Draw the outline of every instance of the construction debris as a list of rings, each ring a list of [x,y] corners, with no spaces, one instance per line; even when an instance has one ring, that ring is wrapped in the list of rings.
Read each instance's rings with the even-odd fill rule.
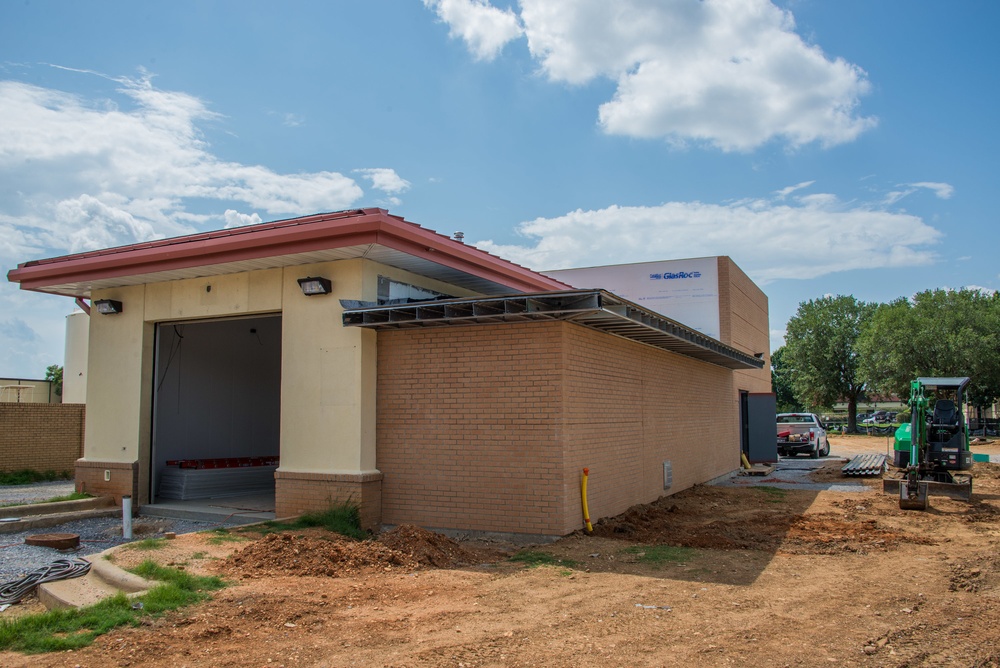
[[[842,475],[859,477],[864,476],[881,476],[885,469],[886,463],[886,455],[882,454],[861,454],[854,457],[846,464],[842,467]]]

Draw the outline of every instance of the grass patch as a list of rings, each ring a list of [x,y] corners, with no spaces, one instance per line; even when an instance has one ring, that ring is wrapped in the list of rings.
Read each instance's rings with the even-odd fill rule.
[[[0,485],[8,486],[33,484],[40,482],[49,482],[63,480],[72,480],[72,474],[68,471],[58,473],[54,470],[50,470],[42,472],[30,469],[22,469],[17,471],[7,472],[0,472]]]
[[[779,503],[783,502],[788,492],[788,490],[778,488],[770,486],[757,486],[752,489],[755,489],[766,495],[766,501],[770,503]]]
[[[691,548],[666,545],[653,545],[649,546],[635,546],[627,548],[624,552],[636,556],[639,562],[655,566],[662,566],[669,563],[686,563],[696,556],[697,550]]]
[[[578,565],[577,561],[570,559],[561,559],[545,552],[534,550],[522,550],[510,557],[510,561],[521,563],[530,568],[541,566],[555,566],[574,567]]]
[[[37,501],[30,501],[23,503],[10,503],[0,504],[0,508],[6,508],[26,505],[30,505],[44,503],[51,503],[77,500],[93,498],[91,494],[76,492],[72,492],[72,493],[65,495],[53,497]]]
[[[95,498],[91,495],[84,492],[73,492],[66,495],[53,497],[40,502],[43,503],[51,503],[67,501],[81,500]]]
[[[132,542],[128,544],[128,547],[137,550],[156,550],[165,547],[167,542],[165,538],[147,538],[142,540]]]
[[[251,539],[247,536],[233,533],[224,527],[203,532],[210,535],[206,542],[212,545],[221,545],[230,542],[244,542]]]
[[[224,581],[217,577],[200,577],[175,569],[165,568],[147,560],[133,571],[137,575],[163,582],[142,596],[132,599],[121,594],[84,608],[54,610],[7,621],[0,619],[0,650],[10,650],[28,653],[40,653],[73,650],[90,645],[95,638],[116,628],[124,626],[138,626],[144,618],[157,617],[168,611],[199,602],[209,597],[208,592],[225,587]]]
[[[281,522],[271,521],[245,528],[244,531],[265,534],[298,529],[319,527],[348,537],[360,540],[367,538],[368,534],[360,527],[360,514],[358,505],[348,501],[331,506],[326,510],[305,513],[292,522]]]

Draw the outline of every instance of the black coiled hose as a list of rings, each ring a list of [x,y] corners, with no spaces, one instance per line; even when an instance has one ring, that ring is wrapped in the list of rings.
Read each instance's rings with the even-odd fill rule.
[[[43,583],[84,576],[91,569],[91,563],[83,559],[76,558],[74,559],[61,559],[39,568],[17,580],[9,582],[0,586],[0,605],[16,603],[29,593],[38,585]]]

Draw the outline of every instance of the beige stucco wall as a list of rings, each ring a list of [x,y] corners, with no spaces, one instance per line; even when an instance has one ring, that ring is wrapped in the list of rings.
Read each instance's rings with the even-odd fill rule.
[[[474,295],[470,291],[367,260],[356,259],[150,284],[95,292],[91,298],[122,300],[123,313],[107,316],[95,313],[90,317],[87,386],[88,409],[93,417],[87,425],[84,461],[137,464],[140,503],[146,502],[150,431],[150,411],[153,395],[153,346],[155,323],[278,313],[282,314],[281,443],[281,470],[306,473],[365,474],[375,471],[375,432],[376,334],[364,329],[343,327],[341,299],[375,301],[379,275],[456,296]],[[331,295],[303,296],[296,279],[319,275],[331,279],[334,288]]]
[[[64,353],[63,392],[62,399],[63,403],[71,403],[86,404],[86,398],[90,316],[78,309],[66,317],[66,337]]]
[[[93,292],[92,299],[113,299],[123,302],[123,313],[111,315],[94,314],[90,320],[87,396],[89,401],[89,414],[85,434],[85,459],[106,462],[135,462],[139,457],[141,445],[148,449],[152,362],[153,326],[144,321],[145,287],[140,285]]]
[[[371,400],[364,393],[369,390],[365,377],[374,371],[374,336],[371,332],[343,327],[340,298],[358,299],[362,291],[361,259],[285,268],[282,291],[281,469],[303,472],[358,472],[375,470],[373,425],[365,424],[372,419],[362,411]],[[329,295],[304,296],[296,280],[309,276],[324,276],[333,282],[333,293]]]
[[[357,259],[285,268],[284,272],[282,306],[281,469],[287,471],[337,473],[368,473],[376,470],[375,434],[377,353],[375,332],[359,328],[343,328],[341,299],[376,300],[378,277],[382,276],[456,296],[470,296],[471,292],[408,272],[365,260]],[[309,276],[322,276],[332,280],[333,288],[331,295],[305,297],[296,280]]]
[[[246,315],[280,311],[282,301],[282,269],[269,269],[259,271],[149,284],[145,286],[145,320],[151,322]]]

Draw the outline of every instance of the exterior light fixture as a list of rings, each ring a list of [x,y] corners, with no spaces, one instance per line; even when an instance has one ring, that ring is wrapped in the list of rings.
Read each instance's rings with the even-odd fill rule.
[[[123,312],[123,306],[121,301],[107,299],[94,301],[93,304],[98,313],[105,315],[115,314],[119,314]]]
[[[305,277],[297,280],[304,295],[308,296],[328,294],[332,291],[332,283],[330,279],[319,277]]]

